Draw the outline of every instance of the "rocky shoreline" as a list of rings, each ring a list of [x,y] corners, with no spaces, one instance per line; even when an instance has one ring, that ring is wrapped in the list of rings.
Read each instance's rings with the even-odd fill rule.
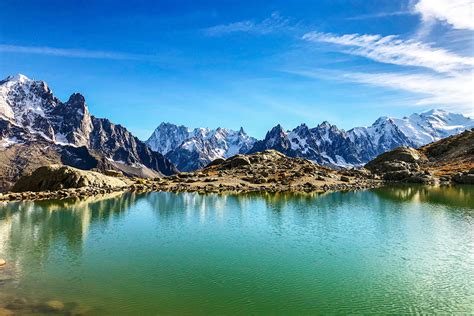
[[[186,183],[174,183],[166,180],[164,181],[146,180],[140,179],[126,188],[97,188],[91,187],[64,189],[52,191],[46,191],[36,192],[32,191],[20,192],[12,192],[0,193],[0,202],[28,201],[43,200],[78,199],[83,199],[92,196],[109,194],[114,193],[138,192],[142,193],[151,192],[194,192],[200,194],[238,194],[262,192],[273,193],[319,193],[337,191],[353,191],[377,188],[387,184],[387,182],[377,180],[362,182],[329,184],[318,186],[308,183],[297,185],[246,186],[217,184],[209,184],[195,185],[191,186]]]
[[[396,183],[447,184],[453,183],[466,184],[472,183],[474,176],[474,169],[449,175],[435,175],[433,171],[426,167],[428,159],[421,153],[411,148],[401,147],[393,151],[381,155],[361,169],[345,169],[335,170],[324,167],[305,159],[288,157],[275,150],[269,150],[249,155],[237,155],[227,159],[217,159],[204,168],[193,172],[182,172],[171,176],[151,179],[135,178],[128,178],[117,172],[103,174],[92,171],[86,171],[64,166],[49,166],[39,168],[30,175],[20,179],[10,192],[0,193],[0,201],[10,201],[82,198],[115,192],[151,192],[155,191],[172,192],[195,192],[199,194],[236,194],[256,192],[265,192],[318,193],[334,191],[348,191],[370,189]]]
[[[0,201],[36,200],[78,198],[115,192],[137,191],[142,192],[160,191],[171,192],[196,192],[200,194],[223,193],[276,192],[321,192],[359,190],[379,187],[385,183],[377,177],[362,170],[343,170],[337,171],[317,165],[305,159],[290,158],[274,150],[269,150],[251,155],[238,155],[226,160],[216,160],[208,166],[195,172],[187,173],[180,173],[167,177],[151,179],[137,178],[133,179],[125,178],[119,174],[109,175],[101,175],[94,173],[63,166],[55,166],[43,167],[34,172],[29,176],[22,179],[13,188],[13,192],[8,192],[0,195]]]

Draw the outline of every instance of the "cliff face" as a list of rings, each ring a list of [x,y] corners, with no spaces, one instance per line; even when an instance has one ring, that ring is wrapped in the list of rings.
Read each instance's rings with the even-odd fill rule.
[[[53,164],[64,164],[83,169],[95,168],[99,169],[110,168],[119,170],[129,176],[154,177],[174,174],[176,170],[172,163],[162,155],[149,149],[145,144],[132,135],[126,128],[114,124],[107,119],[96,118],[90,114],[85,99],[81,94],[75,93],[64,103],[57,99],[44,81],[35,81],[20,75],[15,77],[10,77],[0,82],[0,162],[4,163],[0,168],[0,174],[2,178],[0,185],[3,190],[7,188],[20,177],[42,165]]]

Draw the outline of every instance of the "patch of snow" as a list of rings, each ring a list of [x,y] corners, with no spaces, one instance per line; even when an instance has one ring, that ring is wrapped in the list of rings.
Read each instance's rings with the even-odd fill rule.
[[[0,148],[6,149],[7,148],[15,144],[17,144],[22,143],[15,137],[8,138],[8,137],[1,140],[0,141]]]

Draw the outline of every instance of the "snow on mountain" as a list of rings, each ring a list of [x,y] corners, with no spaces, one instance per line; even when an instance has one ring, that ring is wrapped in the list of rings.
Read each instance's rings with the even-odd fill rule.
[[[61,102],[55,97],[52,92],[44,81],[35,81],[30,79],[23,75],[19,74],[15,76],[10,76],[0,82],[0,117],[10,121],[15,124],[23,127],[32,132],[41,133],[45,138],[54,139],[54,131],[48,119],[52,111]]]
[[[145,142],[151,149],[164,155],[176,148],[180,145],[186,140],[192,137],[192,133],[191,130],[184,126],[180,126],[169,123],[161,123],[155,130],[148,140]]]
[[[222,128],[213,129],[205,128],[200,128],[190,129],[184,126],[179,126],[169,123],[161,123],[155,130],[146,143],[152,150],[162,153],[176,165],[179,170],[186,171],[194,170],[204,166],[213,160],[219,158],[227,158],[237,154],[247,152],[253,145],[255,141],[252,137],[248,136],[242,128],[238,131]]]
[[[106,119],[95,118],[89,112],[83,96],[76,93],[72,95],[67,102],[61,102],[44,81],[36,81],[21,75],[15,75],[0,81],[0,128],[0,148],[6,150],[21,144],[34,143],[40,138],[59,146],[84,147],[108,161],[119,162],[128,166],[144,166],[168,175],[175,170],[169,161],[173,162],[181,171],[188,171],[203,167],[216,158],[227,158],[236,154],[260,151],[267,149],[274,149],[293,157],[303,157],[324,165],[335,166],[355,166],[363,164],[380,154],[399,146],[408,146],[417,147],[461,132],[466,129],[474,128],[474,120],[465,116],[440,110],[433,110],[400,118],[380,117],[369,127],[358,127],[345,131],[325,121],[312,129],[304,124],[287,131],[279,124],[268,132],[263,140],[258,141],[246,134],[242,128],[238,131],[222,128],[213,129],[203,128],[191,129],[169,123],[161,123],[147,141],[145,145],[123,127],[112,123]]]
[[[439,110],[433,110],[419,114],[413,114],[409,117],[401,119],[386,117],[381,117],[368,127],[357,127],[347,131],[340,129],[326,121],[313,128],[308,128],[304,123],[292,130],[286,131],[279,125],[271,129],[263,140],[256,142],[250,152],[256,152],[268,149],[274,149],[292,157],[302,157],[324,165],[333,166],[355,166],[362,165],[382,153],[400,146],[418,147],[423,145],[474,127],[474,120],[461,115]]]
[[[418,114],[415,113],[407,117],[400,119],[393,118],[395,124],[409,139],[413,141],[416,146],[424,145],[461,132],[467,129],[474,128],[474,120],[459,114],[452,113],[441,110],[432,110]]]
[[[13,139],[22,140],[25,145],[33,146],[41,141],[52,144],[59,151],[63,151],[62,146],[71,146],[85,149],[100,158],[109,161],[122,161],[124,166],[116,167],[127,173],[131,173],[130,167],[141,165],[142,169],[136,171],[141,174],[145,173],[154,176],[161,174],[172,174],[175,170],[171,163],[160,154],[151,150],[122,126],[113,124],[109,120],[94,117],[89,112],[87,105],[83,96],[77,93],[72,94],[68,101],[63,103],[56,97],[45,82],[30,79],[20,74],[0,81],[0,124],[0,141],[5,149],[14,146]]]
[[[400,146],[418,147],[425,144],[463,131],[474,127],[474,120],[461,115],[439,110],[433,110],[419,114],[415,114],[401,119],[388,117],[380,117],[369,127],[358,127],[345,131],[326,121],[310,129],[305,123],[291,130],[286,130],[280,125],[273,127],[266,135],[264,139],[257,141],[249,136],[242,130],[238,132],[221,128],[214,130],[203,128],[190,129],[186,127],[167,123],[160,124],[146,143],[154,150],[165,154],[180,170],[187,171],[196,169],[206,165],[211,161],[217,158],[226,158],[239,153],[252,153],[269,149],[274,149],[292,157],[302,157],[323,165],[333,166],[360,166],[382,153]]]

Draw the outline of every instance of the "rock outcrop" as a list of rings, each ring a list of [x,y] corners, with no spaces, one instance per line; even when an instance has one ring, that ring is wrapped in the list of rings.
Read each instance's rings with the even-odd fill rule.
[[[433,181],[429,173],[421,171],[422,167],[420,167],[428,162],[426,156],[415,149],[407,147],[400,147],[380,155],[375,159],[366,164],[365,168],[376,174],[381,175],[384,180],[393,181],[401,181],[419,183],[428,183]]]
[[[37,169],[29,175],[20,178],[17,183],[13,186],[12,191],[17,192],[34,191],[32,192],[47,191],[52,191],[65,189],[89,187],[92,188],[127,188],[131,183],[131,181],[125,178],[114,177],[105,175],[94,171],[86,171],[67,166],[55,165],[44,166]]]
[[[470,130],[457,135],[452,136],[427,145],[417,149],[406,147],[401,147],[383,154],[366,164],[366,168],[376,174],[380,175],[384,180],[420,183],[430,183],[437,179],[443,182],[452,181],[457,183],[472,184],[474,179],[474,130]]]
[[[227,159],[218,158],[210,163],[203,169],[189,173],[185,172],[161,179],[153,184],[149,183],[145,185],[156,185],[163,191],[194,191],[206,193],[214,193],[228,191],[235,192],[266,191],[270,192],[293,191],[309,192],[318,191],[359,189],[378,186],[382,183],[373,177],[368,170],[349,169],[333,170],[314,163],[306,159],[289,157],[276,150],[267,150],[246,155],[236,155]]]

